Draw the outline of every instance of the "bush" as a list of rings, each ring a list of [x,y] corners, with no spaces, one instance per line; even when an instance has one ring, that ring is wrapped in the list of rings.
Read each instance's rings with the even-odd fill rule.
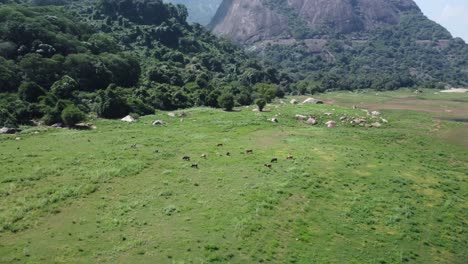
[[[266,105],[266,100],[262,98],[260,98],[256,100],[255,103],[257,105],[260,112],[263,111],[263,110]]]
[[[233,95],[228,93],[224,93],[218,97],[218,105],[223,108],[227,111],[231,111],[233,109],[234,105],[234,99]]]
[[[46,92],[42,87],[37,84],[33,82],[23,82],[20,86],[18,90],[18,97],[22,100],[29,102],[37,102],[39,97],[46,94]]]
[[[83,112],[78,108],[74,105],[70,105],[64,109],[61,114],[61,117],[63,121],[67,126],[71,127],[80,122],[85,120],[86,116],[84,112]]]
[[[98,93],[98,102],[96,111],[98,116],[106,118],[120,118],[128,114],[130,110],[128,105],[123,95],[119,94],[116,85],[111,84],[105,91],[100,90]]]
[[[79,86],[77,82],[72,78],[66,75],[59,80],[54,83],[51,88],[51,92],[56,96],[59,98],[68,98],[72,97],[73,91],[78,90]]]

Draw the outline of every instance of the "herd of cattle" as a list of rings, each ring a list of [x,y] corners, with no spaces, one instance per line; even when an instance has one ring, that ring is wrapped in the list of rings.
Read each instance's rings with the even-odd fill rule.
[[[270,161],[270,163],[265,163],[264,166],[271,169],[273,167],[272,163],[276,163],[278,162],[278,158],[272,158]],[[182,157],[182,160],[187,161],[191,161],[191,157],[186,155]],[[253,154],[253,150],[251,149],[247,149],[249,150],[245,150],[245,154]],[[198,169],[198,163],[192,163],[191,168],[195,168]],[[289,155],[285,158],[289,160],[291,160],[295,158],[291,155]],[[207,159],[207,154],[201,154],[201,158],[206,159]],[[231,154],[230,152],[226,152],[226,156],[231,156]],[[217,147],[221,147],[224,145],[222,144],[217,144]]]

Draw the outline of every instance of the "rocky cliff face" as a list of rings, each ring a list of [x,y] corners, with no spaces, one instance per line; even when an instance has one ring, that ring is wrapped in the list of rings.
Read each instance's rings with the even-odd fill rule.
[[[257,41],[290,37],[298,27],[302,30],[308,30],[312,32],[325,29],[344,34],[367,31],[382,25],[397,24],[402,12],[411,10],[419,11],[417,5],[411,0],[224,0],[212,21],[210,27],[214,33],[221,35],[240,43],[252,43]]]

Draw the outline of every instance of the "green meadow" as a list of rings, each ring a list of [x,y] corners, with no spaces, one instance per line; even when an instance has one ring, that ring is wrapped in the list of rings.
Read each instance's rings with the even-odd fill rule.
[[[186,116],[170,117],[166,111],[140,118],[136,123],[99,119],[89,121],[98,128],[91,130],[56,129],[44,127],[25,127],[19,135],[0,135],[0,263],[389,263],[465,263],[468,258],[468,163],[467,126],[468,94],[441,94],[427,89],[420,95],[403,90],[394,92],[330,93],[316,96],[332,103],[321,105],[296,105],[275,103],[267,106],[265,112],[252,111],[254,107],[243,107],[231,112],[208,108],[184,109]],[[381,122],[381,128],[360,126],[341,121],[342,117],[362,117],[370,123]],[[317,116],[318,124],[312,127],[295,119],[296,114]],[[379,110],[381,114],[373,119],[361,109]],[[337,122],[337,128],[327,128],[325,124],[329,119]],[[151,126],[156,119],[165,121],[164,126]],[[278,124],[267,120],[274,117],[278,119]],[[190,161],[182,160],[189,155]]]

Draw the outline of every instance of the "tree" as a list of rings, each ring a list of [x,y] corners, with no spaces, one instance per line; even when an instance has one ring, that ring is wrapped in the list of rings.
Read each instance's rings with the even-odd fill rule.
[[[218,105],[223,108],[227,111],[231,111],[233,109],[234,105],[234,98],[232,94],[228,93],[223,93],[225,94],[221,94],[218,98]]]
[[[56,96],[59,98],[68,98],[72,97],[74,91],[78,90],[79,86],[77,82],[74,79],[67,75],[65,75],[59,80],[54,83],[51,88],[51,92]]]
[[[17,70],[13,62],[11,61],[6,60],[2,57],[0,55],[0,92],[6,92],[15,91],[17,87],[18,83],[19,77],[16,72],[17,72]]]
[[[260,98],[256,100],[255,103],[258,107],[259,111],[262,112],[267,103],[265,99],[261,98]]]
[[[100,117],[109,118],[120,118],[128,114],[130,110],[128,105],[124,97],[119,94],[117,88],[116,84],[110,84],[105,91],[102,90],[98,91],[98,100],[96,112]]]
[[[100,55],[100,59],[101,59],[105,66],[112,74],[112,83],[124,87],[130,87],[134,85],[138,82],[141,71],[139,62],[135,57],[127,53],[112,54],[110,53],[105,53]]]
[[[18,89],[18,96],[21,100],[32,103],[37,102],[39,97],[46,94],[46,92],[42,87],[37,84],[33,82],[23,82]]]
[[[79,108],[74,105],[69,105],[62,111],[61,116],[62,120],[67,126],[71,127],[82,121],[83,121],[87,118],[86,117],[85,113],[80,110]]]
[[[259,83],[255,85],[254,88],[259,95],[259,97],[264,98],[267,102],[271,102],[276,96],[277,92],[278,94],[278,89],[276,85],[273,84]]]

